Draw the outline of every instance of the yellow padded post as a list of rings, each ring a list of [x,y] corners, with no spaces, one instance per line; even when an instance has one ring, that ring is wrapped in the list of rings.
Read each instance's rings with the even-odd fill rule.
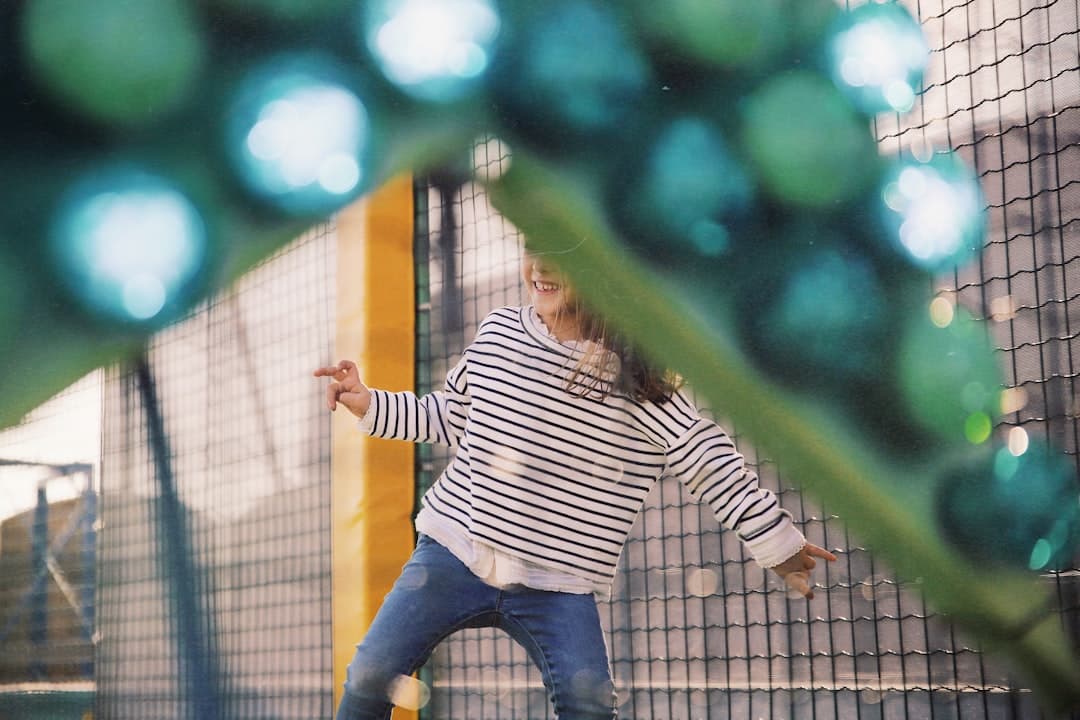
[[[367,438],[356,427],[356,417],[340,406],[332,422],[332,571],[333,653],[335,706],[340,700],[346,667],[378,608],[413,548],[412,514],[415,489],[413,444]],[[337,217],[337,324],[334,360],[356,359],[362,379],[367,385],[393,391],[413,389],[415,374],[415,306],[413,248],[413,195],[411,175],[387,181],[380,189],[342,211]],[[396,708],[394,718],[416,718],[416,713]]]

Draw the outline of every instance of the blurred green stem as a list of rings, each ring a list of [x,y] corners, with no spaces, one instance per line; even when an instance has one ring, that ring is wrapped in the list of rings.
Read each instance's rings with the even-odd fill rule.
[[[562,251],[573,244],[573,261],[564,267],[585,299],[643,346],[656,360],[680,372],[711,403],[815,497],[824,502],[905,579],[918,580],[929,601],[954,622],[1010,657],[1050,713],[1080,705],[1080,666],[1060,627],[1060,619],[1050,609],[1049,594],[1032,576],[974,565],[945,543],[932,524],[932,500],[922,479],[926,468],[904,467],[880,454],[853,425],[834,411],[780,391],[750,366],[730,336],[705,318],[709,308],[696,307],[686,288],[650,272],[642,262],[618,245],[586,183],[573,173],[550,167],[521,153],[515,153],[511,170],[490,188],[495,206],[527,235],[531,247],[543,251]],[[604,293],[587,279],[603,277]]]

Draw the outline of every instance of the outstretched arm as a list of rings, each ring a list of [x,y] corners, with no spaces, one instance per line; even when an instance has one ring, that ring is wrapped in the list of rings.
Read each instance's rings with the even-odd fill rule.
[[[444,390],[432,392],[420,397],[410,391],[396,392],[368,388],[360,381],[356,364],[346,360],[335,366],[324,367],[313,372],[316,377],[331,377],[334,381],[326,388],[326,403],[332,412],[340,402],[361,420],[361,430],[375,437],[415,442],[434,443],[455,447],[463,432],[469,403],[466,362],[463,358],[449,373]]]
[[[710,420],[694,418],[688,430],[669,447],[669,471],[680,478],[693,496],[708,504],[722,525],[736,531],[760,566],[771,569],[784,579],[788,586],[806,598],[814,597],[808,572],[817,565],[815,558],[835,561],[835,555],[815,545],[808,543],[792,522],[789,513],[782,509],[775,494],[760,486],[756,474],[745,466],[744,459],[724,430]]]

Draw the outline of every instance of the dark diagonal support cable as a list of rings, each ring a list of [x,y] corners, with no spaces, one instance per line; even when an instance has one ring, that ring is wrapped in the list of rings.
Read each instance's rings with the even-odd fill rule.
[[[167,570],[167,589],[172,606],[181,655],[181,677],[186,679],[186,704],[197,720],[217,720],[223,717],[218,691],[216,662],[210,651],[206,630],[208,626],[196,600],[196,594],[200,585],[189,544],[184,512],[177,493],[166,433],[154,381],[147,358],[144,354],[136,363],[136,375],[144,409],[159,492],[155,506],[161,554]]]

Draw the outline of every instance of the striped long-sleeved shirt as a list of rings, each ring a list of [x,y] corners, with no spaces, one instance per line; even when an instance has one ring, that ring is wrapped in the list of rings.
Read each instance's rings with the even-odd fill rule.
[[[482,322],[476,338],[447,377],[444,389],[419,397],[410,392],[393,393],[375,389],[363,426],[375,437],[442,444],[455,448],[455,457],[421,500],[425,510],[459,524],[472,538],[527,561],[579,576],[595,583],[611,583],[623,545],[652,485],[663,476],[677,476],[695,498],[707,503],[722,525],[736,532],[759,564],[768,568],[797,553],[805,541],[773,494],[762,488],[723,429],[702,416],[681,391],[664,403],[639,402],[620,394],[578,396],[567,391],[582,351],[551,338],[532,307],[496,309]]]

